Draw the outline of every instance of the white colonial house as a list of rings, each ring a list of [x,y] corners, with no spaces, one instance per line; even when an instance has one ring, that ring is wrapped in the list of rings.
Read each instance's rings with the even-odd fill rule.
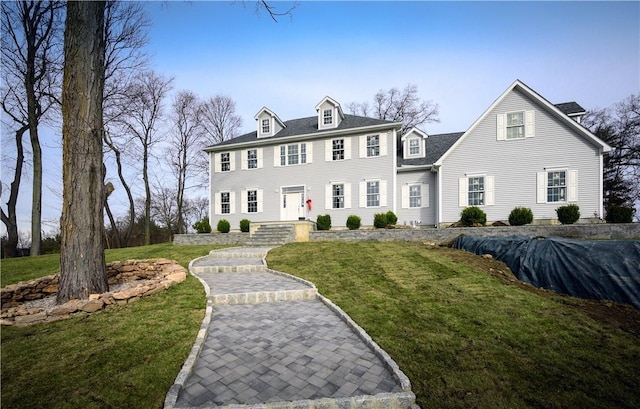
[[[360,216],[364,225],[372,225],[375,213],[394,211],[398,217],[398,223],[419,226],[446,226],[459,220],[461,211],[468,206],[479,206],[486,212],[488,221],[506,220],[514,206],[530,207],[537,222],[556,220],[556,207],[571,203],[579,204],[583,222],[603,218],[602,198],[603,154],[613,149],[579,124],[584,110],[575,102],[554,105],[517,79],[465,132],[431,135],[414,128],[400,136],[401,123],[344,114],[339,103],[327,96],[315,106],[316,116],[284,121],[265,106],[255,116],[257,130],[207,148],[210,159],[210,217],[213,227],[218,219],[227,219],[236,230],[241,219],[257,222],[316,220],[317,215],[330,214],[334,228],[345,226],[348,215]]]

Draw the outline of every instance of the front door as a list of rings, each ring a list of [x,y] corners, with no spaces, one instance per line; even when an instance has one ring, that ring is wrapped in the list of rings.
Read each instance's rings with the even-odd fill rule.
[[[283,193],[282,198],[282,220],[297,220],[301,217],[303,217],[304,205],[304,198],[303,193]]]

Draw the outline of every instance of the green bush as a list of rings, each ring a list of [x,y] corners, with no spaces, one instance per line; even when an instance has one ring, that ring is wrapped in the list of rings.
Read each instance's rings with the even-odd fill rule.
[[[385,213],[378,213],[374,214],[374,227],[379,228],[385,228],[387,225],[387,217]]]
[[[242,219],[239,223],[241,232],[249,232],[250,228],[250,221],[247,219]]]
[[[347,217],[346,225],[349,230],[356,230],[360,228],[361,226],[361,219],[359,216],[355,215],[351,215]]]
[[[580,216],[579,206],[575,204],[570,204],[568,205],[562,206],[556,209],[557,216],[559,221],[563,224],[573,224],[579,220]]]
[[[483,210],[476,206],[472,206],[464,209],[461,213],[461,220],[462,225],[468,227],[480,225],[484,226],[486,223],[486,214]]]
[[[605,220],[609,223],[632,223],[635,210],[634,208],[623,206],[618,206],[612,205],[607,208],[607,212]]]
[[[509,224],[513,226],[519,226],[532,223],[533,219],[533,214],[530,208],[520,207],[515,207],[511,212],[509,216]]]
[[[397,223],[397,219],[398,219],[396,215],[393,211],[389,211],[386,213],[386,217],[387,225],[394,225]]]
[[[217,226],[217,230],[221,233],[229,233],[230,229],[230,222],[225,219],[222,219],[218,221]]]
[[[197,233],[211,233],[212,229],[208,217],[206,217],[194,223],[192,227],[196,230]]]
[[[319,215],[317,216],[317,220],[316,222],[318,230],[330,230],[331,226],[331,216],[327,214],[328,215]]]

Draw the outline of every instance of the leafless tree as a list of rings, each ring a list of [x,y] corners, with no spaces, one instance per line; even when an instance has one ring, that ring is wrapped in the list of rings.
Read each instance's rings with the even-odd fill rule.
[[[581,123],[595,134],[616,149],[606,155],[604,161],[604,186],[605,208],[609,205],[622,205],[629,206],[640,200],[640,94],[634,94],[608,108],[592,109],[587,111]]]
[[[239,131],[243,124],[242,118],[236,112],[236,103],[230,97],[222,95],[217,95],[205,101],[202,108],[203,112],[203,126],[207,136],[207,144],[216,144],[237,136]]]
[[[169,144],[168,155],[171,167],[177,182],[176,196],[177,206],[177,233],[185,233],[184,212],[185,191],[188,187],[188,180],[195,170],[195,165],[199,158],[205,156],[201,150],[203,137],[203,128],[202,123],[203,113],[202,104],[195,94],[189,91],[180,91],[174,98],[170,115],[172,127]]]
[[[160,225],[165,227],[172,234],[182,228],[178,224],[180,224],[177,207],[177,192],[175,189],[164,187],[159,183],[154,189],[152,199],[152,205],[151,210],[152,219],[159,223]]]
[[[401,134],[413,127],[418,127],[426,123],[439,122],[438,115],[438,105],[431,101],[423,101],[418,95],[418,87],[413,84],[408,84],[402,91],[397,88],[392,88],[387,91],[381,90],[375,95],[371,104],[367,102],[357,103],[354,102],[347,104],[347,108],[351,114],[355,115],[368,116],[396,122],[402,122]]]
[[[19,189],[24,156],[22,141],[23,135],[28,129],[31,145],[33,173],[31,227],[31,255],[40,255],[41,235],[42,184],[43,163],[38,129],[41,122],[52,109],[57,108],[60,83],[62,54],[61,41],[62,32],[61,19],[63,4],[59,2],[41,1],[1,2],[2,16],[2,69],[3,75],[2,100],[3,110],[14,122],[17,152],[16,163],[7,212],[2,219],[9,233],[10,248],[16,242],[15,205]],[[13,254],[12,250],[8,247],[7,254]]]
[[[103,156],[103,126],[102,105],[104,82],[104,68],[105,44],[103,35],[105,4],[104,0],[83,2],[68,2],[64,46],[64,71],[62,101],[63,130],[63,204],[61,220],[61,239],[60,276],[56,302],[63,303],[74,298],[85,299],[92,293],[102,293],[108,290],[103,243],[104,213]]]
[[[150,244],[151,236],[151,186],[149,178],[149,161],[153,154],[153,148],[163,140],[163,133],[159,131],[158,127],[163,118],[163,102],[171,88],[173,79],[165,77],[153,71],[144,71],[135,76],[129,87],[129,105],[125,114],[118,118],[118,122],[134,144],[135,144],[141,159],[143,180],[145,188],[145,244]]]
[[[136,216],[134,199],[130,185],[125,176],[122,151],[130,139],[119,133],[118,123],[121,117],[127,113],[130,102],[129,85],[135,73],[140,70],[144,70],[148,62],[147,55],[143,52],[143,48],[148,42],[148,31],[151,23],[141,4],[137,2],[108,1],[106,6],[105,13],[105,88],[103,104],[105,127],[104,141],[107,152],[113,154],[116,164],[118,178],[128,200],[128,223],[117,223],[111,212],[107,198],[105,198],[105,210],[109,216],[112,232],[114,247],[128,246],[133,231]],[[112,191],[117,188],[111,184]]]

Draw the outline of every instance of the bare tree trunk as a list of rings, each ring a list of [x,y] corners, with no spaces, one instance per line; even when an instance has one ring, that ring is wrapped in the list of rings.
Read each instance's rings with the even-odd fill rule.
[[[21,178],[24,159],[24,149],[22,143],[23,135],[27,130],[29,126],[25,125],[16,131],[16,149],[17,151],[16,166],[14,173],[14,179],[11,184],[9,199],[7,202],[7,215],[1,208],[1,218],[7,229],[7,241],[3,250],[4,257],[16,257],[18,241],[18,234],[16,208]]]
[[[135,204],[132,192],[124,177],[120,150],[113,142],[109,136],[105,134],[105,142],[110,149],[114,152],[118,171],[118,175],[122,185],[127,195],[129,203],[129,219],[126,231],[122,234],[117,230],[117,226],[111,220],[113,230],[118,236],[118,240],[121,247],[128,247],[131,236],[135,223]],[[108,207],[108,203],[105,201],[107,213],[111,213]],[[110,221],[112,217],[110,216]]]
[[[57,302],[62,303],[74,298],[85,299],[92,293],[101,293],[108,290],[103,245],[104,196],[102,143],[103,133],[102,103],[104,84],[104,65],[105,46],[103,33],[105,1],[68,1],[65,37],[65,61],[62,102],[63,124],[63,205],[61,221],[61,234],[62,240],[60,262],[61,268]]]
[[[32,198],[31,227],[31,241],[30,256],[36,256],[41,254],[41,234],[42,204],[42,174],[43,170],[42,157],[42,152],[39,140],[37,125],[34,127],[30,127],[30,135],[33,158],[33,175]]]
[[[143,156],[143,177],[145,188],[145,206],[144,229],[144,245],[151,245],[151,231],[150,227],[151,223],[151,195],[150,184],[148,174],[148,153],[146,149]]]

